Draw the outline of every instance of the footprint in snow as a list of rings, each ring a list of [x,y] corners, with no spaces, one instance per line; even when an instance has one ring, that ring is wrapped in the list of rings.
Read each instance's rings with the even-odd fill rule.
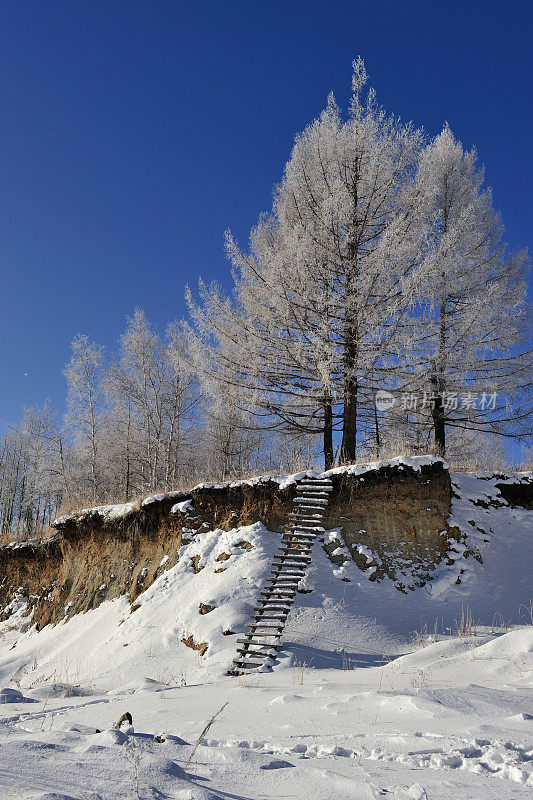
[[[273,760],[264,765],[259,768],[265,770],[278,769],[283,769],[285,768],[294,767],[294,764],[284,760]]]
[[[282,695],[277,697],[270,701],[270,704],[291,704],[299,702],[305,699],[304,697],[296,694],[292,694],[288,695]]]
[[[51,792],[47,792],[37,796],[33,796],[33,800],[77,800],[75,797],[61,793]]]

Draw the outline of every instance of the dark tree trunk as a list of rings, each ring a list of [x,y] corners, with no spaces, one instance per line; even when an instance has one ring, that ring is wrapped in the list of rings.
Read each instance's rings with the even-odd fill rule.
[[[343,355],[344,385],[343,432],[341,447],[341,463],[354,462],[356,458],[357,410],[358,324],[358,322],[354,299],[356,295],[356,280],[358,268],[357,261],[357,246],[355,241],[349,246],[348,263],[346,274],[345,298],[346,306],[344,326],[344,351]],[[356,181],[353,192],[354,216],[358,200]]]
[[[343,420],[343,431],[341,447],[341,463],[354,462],[356,457],[357,409],[357,356],[357,325],[355,321],[347,321],[345,328],[344,359],[344,397]]]
[[[374,394],[374,420],[375,426],[376,448],[376,458],[379,459],[380,457],[381,446],[379,428],[379,421],[377,411],[376,399]]]
[[[440,308],[439,345],[438,359],[434,366],[435,371],[431,379],[433,394],[433,401],[431,406],[434,432],[435,452],[443,457],[445,456],[445,425],[444,402],[444,395],[446,387],[445,369],[446,361],[446,296],[444,292],[441,299]],[[443,292],[445,291],[445,286],[446,276],[442,272]]]
[[[333,446],[333,418],[331,398],[326,398],[324,402],[324,426],[323,439],[324,461],[325,470],[330,469],[333,465],[334,461]]]
[[[353,462],[356,458],[356,429],[357,407],[357,385],[356,381],[349,380],[345,388],[344,395],[343,432],[341,447],[341,463]]]
[[[445,418],[443,400],[443,394],[442,387],[438,378],[434,377],[432,380],[433,398],[432,396],[431,411],[434,431],[435,453],[444,457],[445,455]]]

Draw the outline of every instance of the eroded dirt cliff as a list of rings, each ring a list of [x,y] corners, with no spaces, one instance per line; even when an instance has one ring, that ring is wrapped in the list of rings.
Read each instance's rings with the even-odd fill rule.
[[[11,545],[0,549],[0,612],[5,618],[14,610],[13,598],[26,596],[33,611],[33,620],[39,628],[98,606],[102,601],[128,594],[134,609],[136,599],[160,574],[178,561],[180,547],[201,530],[229,530],[261,521],[270,532],[286,530],[296,488],[295,480],[265,479],[225,484],[201,485],[189,492],[156,495],[141,502],[89,509],[56,520],[57,535],[42,544]],[[352,558],[371,581],[389,577],[402,592],[431,579],[431,571],[443,560],[456,559],[454,545],[464,534],[448,524],[452,492],[449,473],[443,461],[426,458],[408,465],[397,461],[330,472],[333,488],[323,524],[330,532],[323,546],[335,565]],[[531,486],[514,489],[507,484],[501,501],[531,503]],[[480,558],[475,549],[463,550],[465,555]]]

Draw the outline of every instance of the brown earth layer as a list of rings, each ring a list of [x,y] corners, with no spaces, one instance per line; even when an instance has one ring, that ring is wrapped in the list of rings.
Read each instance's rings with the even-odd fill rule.
[[[0,614],[18,593],[27,596],[34,611],[33,620],[39,628],[96,607],[103,601],[128,594],[131,604],[164,571],[177,563],[180,547],[199,531],[219,528],[227,530],[261,521],[269,531],[279,532],[286,529],[296,489],[294,483],[282,490],[274,480],[253,484],[198,487],[191,492],[155,500],[146,506],[138,505],[120,520],[107,520],[95,511],[79,519],[69,518],[57,523],[58,535],[43,544],[0,548]],[[430,578],[431,571],[440,560],[453,558],[453,541],[460,533],[447,527],[451,498],[450,476],[441,462],[435,462],[416,471],[408,467],[389,466],[359,475],[340,473],[332,476],[333,489],[323,524],[326,529],[339,528],[339,543],[347,546],[353,559],[363,569],[376,565],[372,579],[379,580],[387,574],[400,589],[410,588],[403,575],[406,564],[414,584],[419,585]],[[186,511],[169,514],[174,503],[189,500]],[[365,545],[376,557],[373,563],[358,551],[358,545]],[[334,544],[324,546],[331,553]]]

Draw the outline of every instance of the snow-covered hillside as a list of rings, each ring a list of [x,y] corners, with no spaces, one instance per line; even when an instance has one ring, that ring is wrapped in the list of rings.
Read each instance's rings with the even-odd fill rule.
[[[390,580],[372,581],[373,567],[363,571],[351,559],[339,567],[316,542],[312,564],[289,617],[284,636],[286,646],[272,671],[238,678],[225,675],[266,576],[280,537],[257,523],[227,531],[199,531],[180,550],[178,563],[162,573],[131,607],[126,596],[102,603],[99,607],[37,632],[25,615],[25,598],[13,601],[12,614],[0,631],[0,797],[62,799],[139,797],[146,798],[375,798],[525,798],[533,785],[533,708],[527,705],[533,674],[532,590],[529,570],[533,554],[533,511],[507,504],[496,485],[502,476],[454,475],[450,523],[465,534],[426,585],[401,593]],[[125,710],[133,714],[135,733],[121,734],[108,730]],[[189,765],[185,765],[206,722],[227,701]],[[325,542],[336,540],[336,530],[325,532]]]

